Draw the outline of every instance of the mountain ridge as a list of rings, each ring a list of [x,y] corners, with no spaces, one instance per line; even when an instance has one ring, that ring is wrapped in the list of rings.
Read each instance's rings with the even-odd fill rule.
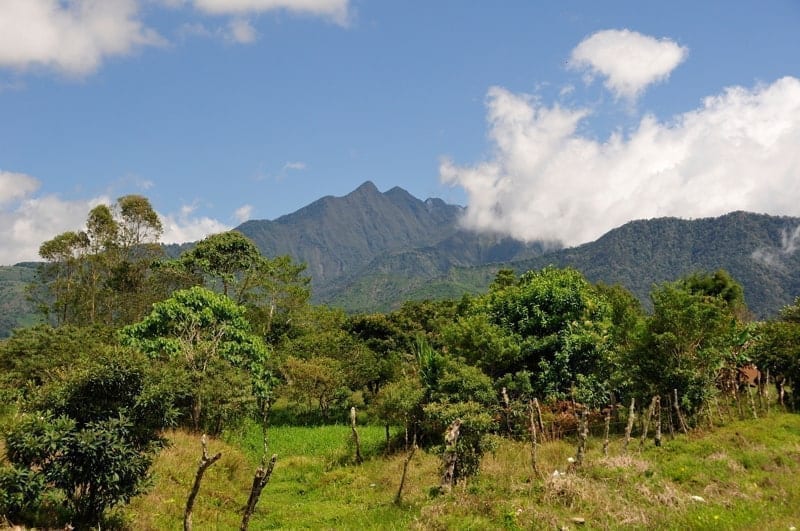
[[[747,303],[757,318],[770,317],[800,294],[800,252],[794,252],[800,238],[800,218],[737,211],[716,217],[689,220],[671,217],[635,220],[611,230],[593,242],[569,248],[553,248],[551,243],[522,241],[498,234],[480,234],[461,228],[459,221],[465,209],[437,198],[419,199],[397,185],[383,193],[369,180],[344,197],[326,196],[275,220],[250,220],[235,228],[252,239],[265,256],[287,255],[308,265],[306,273],[312,277],[313,302],[337,306],[351,312],[388,311],[408,299],[451,298],[484,291],[501,268],[510,268],[519,273],[548,266],[573,267],[581,271],[590,281],[624,285],[646,304],[653,284],[676,279],[699,270],[725,269],[744,286]],[[32,322],[32,309],[24,300],[24,285],[33,278],[35,263],[0,267],[0,308],[5,313],[0,323],[0,338],[14,326]],[[164,246],[173,257],[193,244]]]

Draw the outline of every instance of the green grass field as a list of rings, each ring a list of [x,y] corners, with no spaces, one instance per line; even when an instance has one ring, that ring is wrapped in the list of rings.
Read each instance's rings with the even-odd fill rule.
[[[776,413],[765,419],[733,422],[713,430],[665,439],[661,447],[633,442],[626,454],[618,437],[611,441],[609,456],[603,456],[601,440],[590,439],[586,461],[582,469],[553,478],[553,470],[565,471],[576,448],[570,440],[544,443],[538,449],[539,476],[532,473],[529,443],[500,440],[497,451],[484,458],[480,476],[456,487],[450,495],[431,494],[439,480],[439,457],[419,450],[412,460],[401,507],[394,505],[404,455],[383,456],[380,449],[384,433],[381,427],[360,427],[365,463],[355,466],[349,426],[275,427],[269,433],[270,452],[279,456],[272,480],[264,491],[250,529],[548,529],[560,528],[609,529],[785,529],[800,525],[800,415]],[[210,452],[222,451],[224,457],[208,470],[195,505],[194,524],[196,529],[237,529],[255,469],[260,460],[263,448],[259,428],[251,426],[209,443]],[[168,434],[173,444],[159,456],[154,468],[154,488],[124,510],[132,529],[180,529],[184,506],[200,455],[199,437],[178,431]]]

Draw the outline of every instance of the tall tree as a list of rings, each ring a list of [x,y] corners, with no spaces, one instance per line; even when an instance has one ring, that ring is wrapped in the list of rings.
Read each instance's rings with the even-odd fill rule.
[[[476,302],[478,312],[485,312],[489,323],[471,318],[463,329],[464,333],[476,338],[476,331],[486,333],[485,344],[499,351],[485,355],[499,357],[510,374],[526,369],[536,375],[535,390],[538,395],[562,399],[572,396],[585,403],[599,405],[608,398],[611,369],[610,356],[612,344],[610,340],[611,308],[607,301],[577,270],[548,267],[540,271],[531,271],[522,275],[514,285],[498,285],[481,300]],[[509,341],[503,335],[508,335],[513,340]]]
[[[223,294],[248,308],[248,316],[256,332],[273,344],[286,332],[292,317],[306,305],[310,297],[309,278],[302,276],[306,266],[295,264],[289,256],[270,258],[264,257],[252,241],[236,230],[210,235],[180,257],[180,262],[186,270],[195,275],[198,281],[213,289],[221,290]]]
[[[98,205],[89,212],[84,230],[65,232],[40,245],[39,255],[45,260],[30,291],[42,311],[57,324],[126,324],[138,319],[153,301],[164,296],[151,281],[151,265],[164,254],[157,241],[163,230],[158,216],[146,198],[136,195],[129,195],[118,198],[114,206]]]
[[[121,329],[120,336],[123,343],[138,348],[153,358],[180,359],[192,379],[194,391],[192,398],[191,418],[195,429],[200,429],[204,403],[209,402],[216,406],[225,401],[226,395],[237,390],[210,388],[205,385],[210,378],[226,379],[223,374],[228,368],[241,369],[250,376],[253,393],[265,407],[270,398],[272,381],[267,365],[269,352],[268,348],[259,337],[251,332],[250,324],[245,317],[246,309],[225,296],[199,286],[175,292],[170,298],[153,305],[152,312],[139,322]]]
[[[720,289],[722,276],[708,276],[696,274],[672,283],[666,283],[655,287],[651,295],[654,310],[645,325],[639,347],[632,352],[627,364],[644,399],[655,394],[666,395],[677,389],[685,407],[691,412],[697,411],[715,392],[717,375],[726,365],[728,354],[738,346],[741,329],[739,318],[742,312],[741,289],[734,286]],[[728,277],[724,279],[724,285],[734,281]]]

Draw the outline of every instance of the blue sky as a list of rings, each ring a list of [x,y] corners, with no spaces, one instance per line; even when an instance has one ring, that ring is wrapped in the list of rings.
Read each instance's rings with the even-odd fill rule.
[[[628,220],[661,216],[703,217],[740,209],[800,216],[800,1],[603,2],[315,0],[0,0],[0,264],[33,259],[41,242],[64,230],[79,229],[91,205],[130,193],[146,194],[166,222],[165,241],[193,240],[250,219],[274,219],[325,195],[344,195],[368,179],[384,190],[399,185],[420,198],[434,196],[469,206],[463,223],[473,229],[500,231],[525,239],[557,239],[569,245],[585,242]]]

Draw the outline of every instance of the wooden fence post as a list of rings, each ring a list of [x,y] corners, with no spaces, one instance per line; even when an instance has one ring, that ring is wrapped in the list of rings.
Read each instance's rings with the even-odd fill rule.
[[[631,438],[631,434],[635,418],[635,398],[632,397],[630,405],[625,433],[625,438],[623,448],[624,451],[627,452],[628,446]]]
[[[212,457],[208,457],[207,440],[205,433],[201,438],[202,456],[196,474],[193,486],[188,497],[184,513],[184,531],[192,531],[192,515],[193,505],[199,490],[203,475],[208,468],[223,456],[220,451]]]
[[[351,428],[354,442],[355,446],[355,454],[357,464],[362,464],[362,457],[361,453],[360,440],[356,427],[356,408],[352,406],[350,412]]]
[[[754,419],[758,419],[757,411],[756,409],[756,405],[753,396],[752,389],[749,384],[748,386],[747,384],[747,390],[748,398],[751,409],[752,414]]]
[[[451,491],[454,481],[455,466],[457,459],[457,451],[456,446],[460,432],[460,428],[462,424],[461,419],[456,419],[445,433],[445,450],[443,456],[444,466],[444,470],[441,481],[441,490],[446,493]]]
[[[547,439],[547,438],[543,421],[541,409],[537,398],[533,398],[533,404],[536,411],[537,416],[537,420],[539,427],[539,433],[543,442]]]
[[[416,439],[415,435],[414,438],[411,449],[407,455],[404,461],[401,479],[397,493],[394,500],[395,505],[400,505],[402,502],[402,492],[406,481],[407,471],[409,464],[412,459],[417,448]]]
[[[588,430],[587,411],[585,407],[581,411],[579,419],[578,438],[578,445],[574,465],[578,467],[582,466],[585,455],[587,438],[588,438]]]
[[[604,422],[605,422],[604,431],[603,454],[606,458],[608,456],[609,444],[610,425],[611,417],[611,413],[612,407],[608,407],[605,411]]]
[[[653,417],[658,397],[654,396],[652,399],[649,407],[646,414],[643,418],[643,430],[640,442],[640,447],[643,447],[645,443],[649,429],[649,425]]]
[[[662,426],[661,407],[660,400],[660,396],[656,396],[654,404],[654,412],[656,419],[656,430],[655,434],[654,441],[655,446],[659,447],[661,446]]]
[[[678,425],[683,434],[688,434],[688,429],[680,410],[680,406],[677,389],[673,389],[673,404],[678,421]]]
[[[503,387],[501,393],[504,406],[504,410],[506,427],[508,435],[510,436],[512,435],[511,418],[511,409],[510,400],[507,391],[506,387]]]
[[[538,469],[537,456],[537,427],[534,415],[534,409],[533,402],[529,401],[528,407],[529,413],[529,427],[531,447],[531,464],[533,471],[536,475],[541,477]]]

